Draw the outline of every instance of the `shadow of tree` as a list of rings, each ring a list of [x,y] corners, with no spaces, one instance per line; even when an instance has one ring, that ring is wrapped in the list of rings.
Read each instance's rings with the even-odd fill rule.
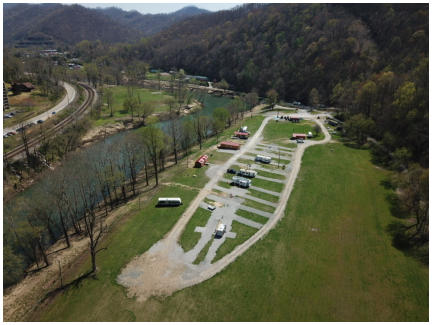
[[[411,257],[417,260],[428,267],[429,261],[429,249],[428,242],[424,242],[420,243],[416,240],[413,240],[412,236],[407,232],[407,226],[401,222],[396,221],[391,223],[387,227],[387,231],[392,237],[392,245],[396,248],[404,253],[404,255]]]

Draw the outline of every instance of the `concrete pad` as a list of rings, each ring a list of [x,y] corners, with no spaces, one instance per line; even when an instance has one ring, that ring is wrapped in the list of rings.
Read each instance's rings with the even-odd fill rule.
[[[215,186],[214,188],[219,190],[225,193],[235,195],[248,199],[264,204],[275,207],[277,207],[278,203],[274,203],[269,201],[258,198],[249,194],[248,193],[247,195],[248,191],[244,189],[240,189],[244,191],[241,193],[236,193],[230,189],[222,188],[224,187]]]
[[[218,149],[215,151],[224,153],[235,154],[237,151],[238,153],[238,150],[222,149]]]
[[[292,155],[288,155],[282,151],[279,157],[279,153],[274,151],[263,151],[249,150],[248,154],[252,153],[258,155],[263,155],[271,157],[275,159],[279,159],[277,158],[288,160],[292,160]]]

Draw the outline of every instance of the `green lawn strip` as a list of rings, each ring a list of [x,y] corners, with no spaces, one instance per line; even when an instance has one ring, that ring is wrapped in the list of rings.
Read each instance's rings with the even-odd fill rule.
[[[216,184],[219,186],[226,188],[229,188],[227,189],[231,188],[231,187],[230,183],[224,182],[225,181],[220,181]]]
[[[387,231],[388,225],[399,220],[391,215],[390,205],[386,198],[390,193],[380,183],[388,177],[388,172],[372,166],[370,152],[347,147],[341,144],[328,144],[308,148],[303,157],[301,169],[283,217],[271,231],[217,275],[197,285],[182,290],[162,299],[158,297],[142,302],[127,298],[125,289],[118,285],[115,280],[121,268],[163,236],[177,221],[178,215],[160,218],[147,209],[110,233],[108,249],[98,255],[100,270],[96,278],[90,278],[58,295],[47,305],[39,308],[43,313],[38,321],[178,321],[423,321],[427,321],[429,313],[429,272],[427,267],[395,248]],[[220,257],[238,245],[239,238],[229,239],[217,250]],[[239,234],[240,230],[233,223],[233,231]],[[235,241],[233,248],[223,247]],[[247,227],[252,234],[256,229]],[[173,193],[160,194],[178,196]],[[227,304],[231,308],[227,314]],[[246,235],[241,242],[250,237]]]
[[[198,208],[193,215],[189,221],[182,234],[179,243],[183,248],[185,252],[186,252],[193,248],[198,242],[201,237],[201,233],[195,232],[195,228],[198,226],[204,227],[211,215],[211,212],[202,208]]]
[[[193,161],[189,160],[189,168],[185,168],[184,162],[172,167],[166,174],[162,176],[164,181],[169,182],[175,183],[179,183],[184,185],[198,188],[202,188],[209,180],[205,173],[205,171],[210,167],[206,166],[199,168],[193,168]]]
[[[272,213],[275,211],[275,208],[272,206],[267,205],[250,199],[244,199],[244,202],[241,204],[243,205],[260,210],[261,211]]]
[[[196,258],[193,262],[193,264],[198,264],[202,262],[205,258],[210,247],[213,241],[213,239],[212,237],[200,252]]]
[[[268,218],[262,216],[242,209],[238,209],[235,213],[236,214],[250,220],[257,222],[261,224],[265,224],[268,220]]]
[[[209,163],[213,163],[216,164],[225,162],[227,160],[232,157],[232,154],[224,152],[220,152],[214,151],[209,154]]]
[[[277,179],[282,180],[284,180],[286,177],[283,175],[272,173],[267,171],[257,170],[258,174],[259,175],[265,177]]]
[[[252,181],[252,185],[257,187],[275,192],[281,192],[284,186],[284,184],[280,183],[278,183],[262,179],[256,178],[255,177]]]
[[[258,229],[248,226],[234,220],[232,222],[232,227],[231,232],[236,232],[236,238],[226,238],[225,242],[219,247],[214,258],[211,263],[213,263],[220,259],[231,252],[239,245],[252,236]]]
[[[281,164],[278,168],[278,165],[261,163],[258,162],[257,164],[258,164],[262,167],[269,170],[284,170],[284,168],[282,168],[286,165]]]
[[[279,201],[279,197],[277,197],[277,196],[262,192],[259,191],[254,189],[248,188],[249,195],[265,200],[271,202],[276,203]]]

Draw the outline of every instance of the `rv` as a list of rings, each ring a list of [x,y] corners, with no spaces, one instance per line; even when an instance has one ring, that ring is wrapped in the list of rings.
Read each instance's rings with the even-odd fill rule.
[[[182,202],[180,198],[158,198],[158,201],[157,206],[160,207],[177,206],[182,205]]]
[[[251,185],[251,181],[252,180],[241,177],[236,176],[232,177],[232,184],[236,185],[242,188],[247,188]]]
[[[260,162],[266,163],[270,163],[271,161],[271,157],[259,155],[257,155],[255,159],[255,161]]]
[[[247,177],[254,178],[257,174],[257,172],[253,170],[240,169],[238,173],[237,174],[237,175]]]
[[[215,233],[215,238],[221,238],[224,234],[226,231],[226,225],[221,222],[219,222],[219,224],[217,226]]]
[[[242,126],[244,127],[240,127],[239,132],[248,133],[249,135],[248,128],[247,126]]]

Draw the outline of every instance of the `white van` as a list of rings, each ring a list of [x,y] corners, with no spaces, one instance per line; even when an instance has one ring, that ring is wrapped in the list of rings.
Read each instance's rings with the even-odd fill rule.
[[[158,198],[158,201],[157,206],[162,207],[173,206],[177,206],[182,205],[182,203],[181,198]]]

